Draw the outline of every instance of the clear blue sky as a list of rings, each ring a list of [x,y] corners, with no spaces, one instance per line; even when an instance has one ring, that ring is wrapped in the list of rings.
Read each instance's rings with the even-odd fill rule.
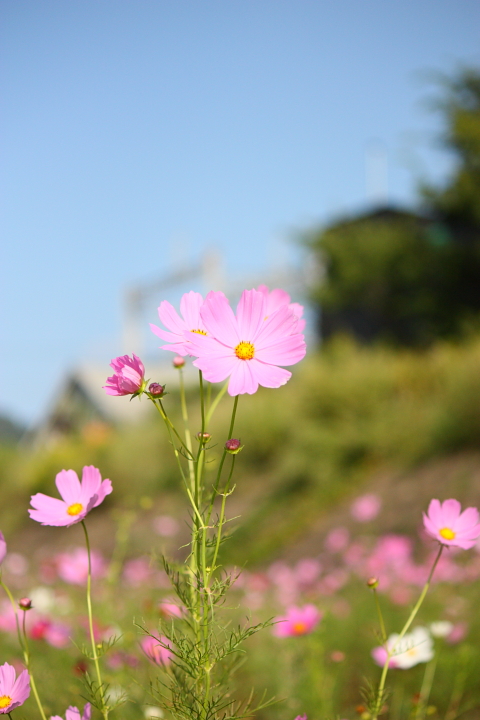
[[[213,243],[223,250],[230,272],[267,269],[281,239],[343,211],[360,209],[365,202],[365,148],[373,138],[382,142],[388,153],[390,200],[402,204],[414,202],[416,174],[425,173],[440,181],[448,170],[448,158],[432,144],[440,121],[421,104],[430,88],[420,78],[426,70],[450,71],[462,63],[480,65],[480,3],[476,0],[323,0],[2,0],[0,7],[0,41],[2,196],[0,410],[30,423],[40,416],[65,370],[88,358],[106,362],[121,351],[121,293],[125,285],[154,278],[170,268],[178,237],[194,260]],[[150,318],[154,322],[160,297],[152,302]]]

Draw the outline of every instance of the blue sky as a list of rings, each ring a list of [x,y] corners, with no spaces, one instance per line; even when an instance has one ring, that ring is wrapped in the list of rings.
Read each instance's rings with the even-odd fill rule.
[[[388,199],[399,204],[413,203],[417,179],[423,174],[440,182],[449,170],[449,157],[433,142],[442,125],[423,100],[432,90],[426,78],[430,71],[450,72],[462,63],[480,65],[480,4],[475,0],[338,0],[334,2],[315,0],[44,0],[2,0],[0,7],[2,246],[0,261],[2,349],[0,356],[0,410],[31,423],[40,417],[65,371],[86,360],[106,363],[121,351],[121,295],[126,286],[155,279],[168,272],[182,254],[194,261],[214,245],[222,252],[229,274],[267,271],[282,252],[298,265],[303,258],[293,243],[287,252],[284,245],[295,233],[366,205],[365,152],[371,142],[380,142],[388,156]],[[160,298],[153,298],[148,319],[154,322]]]

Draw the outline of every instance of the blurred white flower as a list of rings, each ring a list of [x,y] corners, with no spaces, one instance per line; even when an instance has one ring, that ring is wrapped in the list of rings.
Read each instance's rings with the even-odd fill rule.
[[[438,621],[430,624],[429,628],[431,633],[433,637],[440,638],[445,638],[449,636],[455,626],[449,621]]]

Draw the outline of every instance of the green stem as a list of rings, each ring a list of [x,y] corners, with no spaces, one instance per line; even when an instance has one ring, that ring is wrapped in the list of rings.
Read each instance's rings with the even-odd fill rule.
[[[194,476],[194,465],[192,447],[191,436],[188,421],[188,411],[187,406],[183,371],[180,367],[179,372],[180,395],[182,415],[185,431],[185,440],[189,455],[188,460],[189,472],[191,487],[192,489],[195,483]]]
[[[217,394],[215,398],[209,407],[206,417],[206,426],[208,426],[213,415],[220,401],[224,395],[228,388],[229,380],[227,381],[220,390]]]
[[[207,526],[210,522],[214,504],[218,491],[224,463],[227,455],[227,451],[224,447],[215,482],[214,484],[208,512]],[[227,440],[232,439],[238,403],[238,394],[234,399],[232,413]]]
[[[387,636],[383,617],[376,588],[373,588],[373,592],[377,611],[378,616],[381,630],[382,644],[386,642]]]
[[[427,581],[417,602],[393,646],[389,651],[387,648],[387,657],[383,668],[377,695],[375,710],[371,720],[377,720],[381,707],[390,660],[394,653],[396,648],[408,630],[417,614],[419,609],[423,602],[427,593],[435,570],[442,553],[444,545],[440,545],[439,550],[428,577]]]
[[[418,703],[415,718],[415,720],[425,720],[425,713],[427,704],[429,699],[435,673],[437,661],[435,656],[426,666]]]
[[[101,711],[105,720],[108,718],[108,709],[105,702],[104,689],[102,681],[96,644],[94,635],[92,606],[91,599],[91,552],[89,538],[85,522],[82,519],[81,523],[84,531],[88,558],[87,594],[87,607],[89,624],[89,628],[92,648],[92,656],[94,661],[96,672],[100,698],[102,707]]]
[[[20,625],[18,620],[17,607],[9,588],[4,584],[3,580],[0,580],[0,584],[6,593],[12,606],[15,616],[18,637],[24,658],[25,666],[29,673],[30,683],[42,720],[46,720],[46,716],[38,693],[34,677],[31,670],[30,657],[26,628],[26,610],[23,610],[22,635],[20,629]],[[6,713],[10,716],[10,713]]]

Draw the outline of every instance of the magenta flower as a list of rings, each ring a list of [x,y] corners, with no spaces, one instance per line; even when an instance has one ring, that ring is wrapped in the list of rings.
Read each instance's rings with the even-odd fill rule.
[[[207,335],[206,329],[200,314],[200,309],[203,303],[203,297],[198,293],[191,291],[182,296],[180,304],[181,318],[172,305],[167,301],[162,301],[158,309],[158,313],[161,321],[168,329],[167,331],[155,325],[150,324],[152,331],[163,340],[169,344],[160,346],[163,349],[169,350],[182,357],[188,355],[192,354],[190,345],[185,335],[186,331],[203,335]],[[182,367],[178,363],[174,357],[174,363],[176,367]]]
[[[134,354],[132,358],[127,355],[121,356],[113,359],[110,365],[115,371],[114,375],[107,378],[107,385],[103,387],[108,395],[119,396],[142,392],[145,386],[145,369],[141,360]]]
[[[267,313],[266,317],[268,317],[274,312],[283,307],[287,306],[294,314],[298,318],[298,322],[294,332],[303,333],[306,323],[305,319],[302,318],[304,307],[298,303],[292,303],[290,296],[286,291],[277,288],[270,291],[268,287],[264,285],[260,285],[257,289],[258,291],[263,293],[266,299],[267,303],[266,309]]]
[[[81,714],[78,708],[74,706],[70,706],[66,711],[65,718],[67,720],[90,720],[91,716],[91,705],[88,701],[84,707],[83,715]],[[52,716],[49,720],[64,720],[59,716]]]
[[[0,668],[0,714],[4,714],[9,713],[24,703],[30,695],[30,683],[29,674],[27,670],[22,671],[17,679],[14,667],[5,662]]]
[[[7,550],[7,545],[3,534],[0,530],[0,564],[2,563],[6,556]]]
[[[163,666],[169,664],[173,653],[166,647],[163,645],[169,645],[169,641],[166,637],[162,636],[158,639],[151,636],[147,636],[141,640],[141,645],[142,649],[148,658],[155,664]]]
[[[442,503],[437,499],[433,499],[430,503],[427,514],[423,513],[423,520],[426,532],[432,537],[443,545],[453,547],[459,547],[463,549],[473,548],[480,535],[479,513],[476,508],[470,507],[461,512],[461,505],[456,499],[447,499]]]
[[[321,614],[317,608],[312,604],[308,604],[302,607],[293,606],[288,608],[285,616],[276,618],[277,623],[274,627],[273,632],[277,637],[286,637],[303,635],[311,633],[321,619]]]
[[[69,526],[81,521],[93,507],[100,505],[106,496],[112,492],[111,481],[107,479],[102,482],[100,471],[93,466],[84,466],[82,475],[82,479],[80,483],[76,472],[72,470],[62,470],[56,477],[56,486],[63,500],[55,498],[39,493],[31,497],[31,503],[34,509],[29,509],[30,518],[44,525],[57,526]]]
[[[264,294],[255,290],[245,290],[242,295],[235,316],[224,294],[220,292],[209,293],[200,311],[208,336],[186,332],[190,339],[192,353],[198,357],[193,364],[203,371],[206,380],[218,383],[230,377],[228,391],[231,396],[256,393],[258,386],[276,388],[285,384],[292,374],[281,366],[296,364],[305,356],[306,348],[303,335],[294,333],[298,321],[293,312],[286,306],[281,307],[266,319],[266,300]]]

